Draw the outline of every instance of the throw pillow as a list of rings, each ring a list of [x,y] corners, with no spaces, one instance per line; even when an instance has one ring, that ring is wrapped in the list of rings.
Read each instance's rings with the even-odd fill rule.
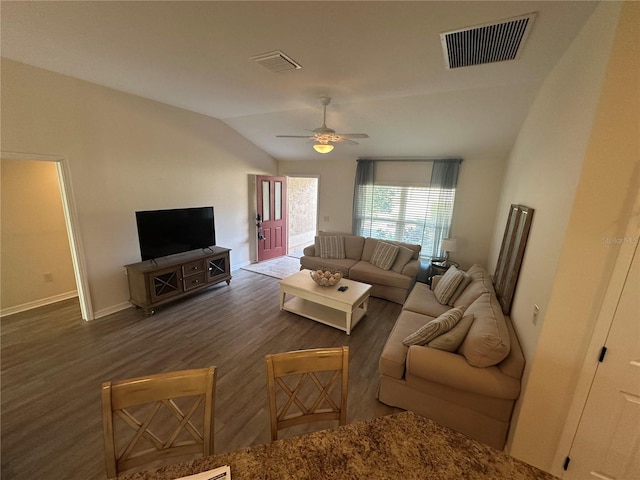
[[[430,341],[427,346],[449,352],[456,352],[464,340],[474,319],[473,313],[470,315],[466,315],[450,330]]]
[[[403,339],[402,343],[407,346],[414,345],[425,345],[435,338],[452,329],[461,319],[465,309],[464,307],[457,307],[446,312],[423,326],[415,332],[409,335]]]
[[[481,266],[479,264],[475,264],[465,272],[472,278],[471,282],[454,303],[454,306],[458,306],[463,305],[470,306],[478,297],[484,293],[495,293],[495,291],[491,277],[487,271]]]
[[[395,261],[390,269],[398,273],[402,273],[403,268],[405,267],[408,262],[412,259],[414,252],[410,249],[401,245],[397,245],[399,249]]]
[[[370,261],[371,264],[380,268],[384,270],[389,270],[393,265],[399,250],[399,246],[384,242],[379,241],[375,249]]]
[[[447,303],[448,305],[453,307],[455,302],[465,290],[467,286],[471,283],[473,277],[463,272],[463,278],[453,294],[452,295]]]
[[[319,247],[320,257],[324,259],[344,259],[345,257],[344,240],[342,236],[318,236],[316,239],[316,243]]]
[[[444,305],[448,303],[451,297],[464,277],[463,272],[459,271],[455,266],[451,266],[439,281],[434,290],[434,294],[438,302]]]

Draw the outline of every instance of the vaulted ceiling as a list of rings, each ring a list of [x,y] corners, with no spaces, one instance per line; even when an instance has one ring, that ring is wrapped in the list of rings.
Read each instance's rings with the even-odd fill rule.
[[[75,2],[1,2],[1,56],[220,119],[276,159],[289,160],[354,159],[360,157],[403,156],[507,156],[539,87],[591,14],[597,2],[583,1],[440,1],[277,1]],[[444,32],[489,23],[533,12],[538,13],[520,55],[514,60],[448,70],[439,35]],[[321,96],[333,97],[327,111],[327,125],[339,132],[367,133],[370,138],[358,140],[359,145],[338,144],[327,156],[316,153],[307,139],[276,138],[276,134],[303,135],[322,124]],[[303,67],[274,73],[251,58],[279,49]]]

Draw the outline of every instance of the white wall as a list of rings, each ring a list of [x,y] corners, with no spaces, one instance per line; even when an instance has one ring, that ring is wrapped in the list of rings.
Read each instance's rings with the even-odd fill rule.
[[[1,165],[2,214],[1,219],[1,310],[4,315],[77,296],[76,286],[63,210],[56,163],[45,161],[32,161],[2,158]]]
[[[505,159],[487,156],[466,158],[461,165],[451,231],[451,236],[458,240],[458,251],[450,257],[466,268],[475,263],[480,263],[492,271],[496,264],[486,265],[492,237],[496,211],[502,179]],[[291,161],[279,161],[279,175],[294,175],[298,174],[319,175],[320,200],[319,205],[319,230],[329,231],[352,232],[352,212],[354,184],[357,162],[330,161],[329,155],[321,157],[315,162]],[[430,152],[425,152],[425,156],[432,156]]]
[[[2,59],[2,150],[64,156],[68,162],[88,272],[90,293],[96,316],[104,315],[128,305],[128,289],[123,265],[140,260],[134,214],[135,210],[211,205],[215,206],[217,243],[231,249],[232,269],[250,262],[250,246],[255,231],[248,202],[255,194],[251,192],[248,177],[253,174],[275,174],[277,168],[274,160],[219,120],[40,69]]]
[[[638,6],[628,1],[624,8],[637,10],[635,14],[621,17],[627,22],[626,37],[613,43],[620,11],[620,3],[602,2],[543,85],[516,142],[510,157],[500,205],[500,217],[495,229],[491,259],[497,258],[509,203],[521,203],[535,209],[531,232],[511,314],[527,359],[523,391],[512,422],[511,454],[542,469],[559,473],[559,466],[552,463],[575,388],[575,384],[610,275],[617,250],[615,245],[605,245],[604,239],[622,235],[630,214],[630,193],[638,189],[638,132],[640,128],[638,114]],[[534,302],[542,308],[536,326],[532,322]]]

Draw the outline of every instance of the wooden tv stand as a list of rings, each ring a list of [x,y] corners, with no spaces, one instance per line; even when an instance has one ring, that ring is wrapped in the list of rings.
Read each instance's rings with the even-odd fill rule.
[[[178,254],[145,261],[125,266],[128,279],[131,303],[143,309],[147,315],[152,315],[156,307],[187,296],[224,281],[231,282],[229,249],[215,246],[205,249]]]

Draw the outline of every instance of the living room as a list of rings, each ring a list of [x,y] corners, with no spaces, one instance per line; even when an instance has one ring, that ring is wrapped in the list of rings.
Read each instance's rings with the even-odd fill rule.
[[[457,126],[461,131],[488,126],[512,135],[513,143],[497,152],[478,142],[471,151],[451,151],[437,143],[438,132],[430,149],[419,153],[428,156],[457,154],[463,158],[451,231],[461,243],[455,258],[464,268],[478,262],[491,271],[496,262],[509,204],[520,203],[535,208],[535,218],[511,316],[523,347],[527,363],[523,391],[512,422],[509,453],[543,469],[557,473],[556,460],[577,380],[619,247],[615,242],[603,244],[603,238],[623,238],[637,185],[638,77],[637,58],[632,49],[637,47],[638,7],[631,3],[598,3],[531,98],[520,98],[516,87],[456,92],[461,103],[473,102],[473,95],[504,95],[505,102],[524,103],[528,114],[517,124],[510,118],[472,117]],[[45,159],[60,162],[73,208],[91,306],[90,318],[103,318],[130,306],[123,265],[140,260],[134,218],[135,210],[209,204],[216,206],[217,243],[232,249],[232,269],[237,269],[255,259],[251,179],[255,175],[319,175],[319,230],[350,231],[355,159],[344,146],[341,159],[326,155],[315,161],[277,159],[233,129],[233,118],[225,122],[218,119],[3,57],[2,62],[2,159]],[[381,98],[369,106],[362,118],[403,107]],[[404,155],[398,145],[394,153],[370,152],[372,156]],[[532,305],[542,307],[536,324],[532,322]],[[435,98],[423,105],[435,109]]]

